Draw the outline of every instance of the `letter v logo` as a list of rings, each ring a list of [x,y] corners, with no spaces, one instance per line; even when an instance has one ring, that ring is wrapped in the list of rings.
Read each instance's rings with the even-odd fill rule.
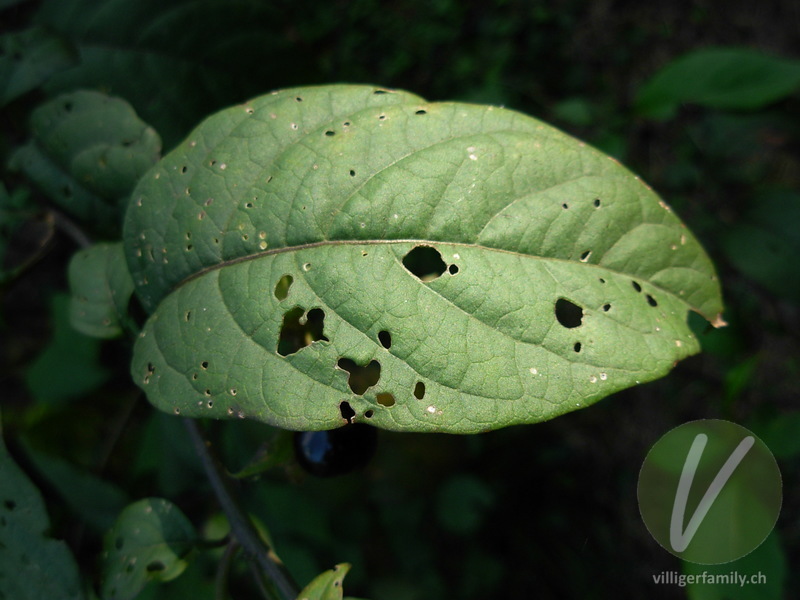
[[[755,441],[754,436],[747,436],[738,445],[712,481],[690,519],[685,531],[681,531],[691,486],[708,439],[706,434],[701,433],[696,436],[688,453],[682,471],[675,497],[670,525],[670,544],[675,552],[682,552],[686,549],[709,510],[738,465],[752,447]]]

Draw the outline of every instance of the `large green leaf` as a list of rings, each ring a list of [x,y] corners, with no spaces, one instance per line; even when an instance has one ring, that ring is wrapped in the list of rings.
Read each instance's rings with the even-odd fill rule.
[[[518,423],[538,422],[591,404],[613,392],[665,375],[677,361],[700,350],[685,320],[691,309],[722,325],[720,289],[711,262],[685,226],[651,189],[609,157],[530,117],[502,108],[455,103],[429,103],[411,94],[361,86],[328,86],[280,91],[213,115],[145,176],[132,196],[124,229],[126,255],[139,297],[151,315],[136,344],[131,373],[154,405],[191,417],[254,418],[289,429],[330,429],[357,420],[396,430],[475,432]]]
[[[49,518],[40,493],[14,461],[6,449],[0,429],[0,598],[19,600],[38,600],[42,598],[81,600],[84,596],[75,560],[64,542],[51,539],[46,533],[49,527]]]

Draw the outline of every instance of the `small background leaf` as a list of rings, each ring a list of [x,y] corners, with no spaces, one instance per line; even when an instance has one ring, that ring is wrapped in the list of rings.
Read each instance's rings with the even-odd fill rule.
[[[41,495],[21,469],[15,463],[6,449],[0,427],[0,597],[17,600],[39,600],[43,598],[62,598],[66,600],[80,600],[84,597],[76,563],[65,543],[51,539],[45,535],[49,527],[49,519]]]
[[[108,235],[118,229],[120,216],[130,192],[142,174],[158,160],[161,146],[160,139],[154,130],[138,118],[128,102],[96,92],[81,91],[62,95],[38,107],[33,113],[31,120],[32,140],[16,152],[11,159],[12,166],[21,170],[56,203],[84,221],[91,223]]]
[[[193,526],[178,508],[164,499],[151,498],[132,503],[121,513],[114,526],[105,537],[104,548],[102,599],[107,600],[122,600],[134,598],[148,581],[168,581],[180,575],[187,566],[187,556],[194,547],[196,536]]]
[[[126,328],[132,329],[134,326],[128,314],[128,304],[133,293],[133,283],[125,261],[121,243],[108,244],[102,243],[77,252],[70,261],[68,275],[71,293],[70,312],[70,321],[73,327],[85,335],[101,338],[112,338],[120,336]]]
[[[753,110],[761,108],[794,93],[800,86],[800,61],[771,56],[745,48],[708,48],[687,53],[667,65],[642,86],[636,99],[636,109],[639,114],[652,118],[665,119],[673,115],[680,104],[690,103],[713,108],[740,110]]]
[[[343,579],[352,566],[346,563],[336,565],[333,569],[324,572],[319,575],[306,586],[298,595],[297,600],[343,600]]]

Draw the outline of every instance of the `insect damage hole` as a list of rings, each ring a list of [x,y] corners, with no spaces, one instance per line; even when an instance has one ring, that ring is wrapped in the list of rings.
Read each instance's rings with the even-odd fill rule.
[[[415,386],[413,393],[415,397],[419,400],[423,399],[425,395],[425,391],[426,391],[424,382],[418,381]]]
[[[406,269],[423,282],[427,282],[435,280],[443,274],[447,268],[446,264],[443,260],[441,254],[435,247],[420,245],[413,248],[403,257],[402,262]]]
[[[377,401],[380,405],[388,408],[394,406],[395,402],[394,396],[390,393],[383,392],[385,393],[379,393],[375,396]]]
[[[379,362],[375,360],[370,361],[366,366],[361,366],[351,359],[345,358],[341,358],[337,363],[337,367],[349,373],[348,384],[353,392],[358,395],[363,395],[367,389],[377,384],[380,378],[381,366]]]
[[[345,419],[348,423],[352,423],[354,418],[356,414],[355,412],[347,401],[342,401],[339,406],[340,413],[343,419]]]
[[[555,315],[559,323],[566,328],[576,328],[582,324],[583,312],[583,308],[564,298],[559,298],[555,304]]]
[[[387,330],[383,330],[378,333],[378,338],[382,346],[387,349],[390,349],[392,344],[391,334]]]
[[[285,313],[279,336],[277,351],[281,356],[287,356],[293,354],[317,341],[330,341],[323,334],[325,312],[319,308],[312,309],[307,312],[301,307],[295,307]]]
[[[290,274],[286,274],[281,277],[277,283],[274,292],[275,298],[281,301],[287,298],[291,286],[293,282],[293,278]]]
[[[646,294],[646,298],[649,305],[653,307],[654,307],[658,306],[658,302],[656,300],[652,295],[648,294]]]

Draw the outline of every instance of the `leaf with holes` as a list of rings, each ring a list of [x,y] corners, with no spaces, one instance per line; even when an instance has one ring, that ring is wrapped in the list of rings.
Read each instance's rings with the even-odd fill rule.
[[[107,235],[109,230],[116,227],[130,193],[141,175],[159,159],[161,143],[157,132],[139,119],[128,102],[93,91],[80,91],[60,96],[38,107],[31,116],[32,140],[16,151],[12,157],[11,166],[22,171],[55,202],[82,219],[93,224]]]
[[[123,510],[112,529],[106,535],[104,543],[102,596],[103,600],[122,600],[136,597],[148,581],[169,581],[179,576],[187,565],[187,556],[194,547],[196,536],[193,526],[178,508],[166,500],[155,498],[148,498],[131,504]]]
[[[211,116],[143,178],[131,198],[124,229],[126,255],[140,300],[150,316],[135,346],[132,374],[155,406],[190,417],[253,418],[288,429],[323,430],[358,421],[393,430],[477,432],[513,424],[539,422],[589,405],[614,392],[665,375],[676,362],[700,350],[685,320],[690,309],[721,326],[720,288],[712,264],[688,229],[653,191],[614,160],[533,118],[497,107],[452,103],[429,103],[412,94],[363,86],[342,85],[283,90]]]
[[[343,600],[343,580],[350,569],[351,565],[347,563],[341,563],[315,577],[297,596],[297,600]]]
[[[85,598],[76,563],[66,544],[48,537],[49,520],[41,494],[14,461],[6,449],[0,429],[0,598],[20,600],[37,600],[43,598],[59,598],[77,600]]]

